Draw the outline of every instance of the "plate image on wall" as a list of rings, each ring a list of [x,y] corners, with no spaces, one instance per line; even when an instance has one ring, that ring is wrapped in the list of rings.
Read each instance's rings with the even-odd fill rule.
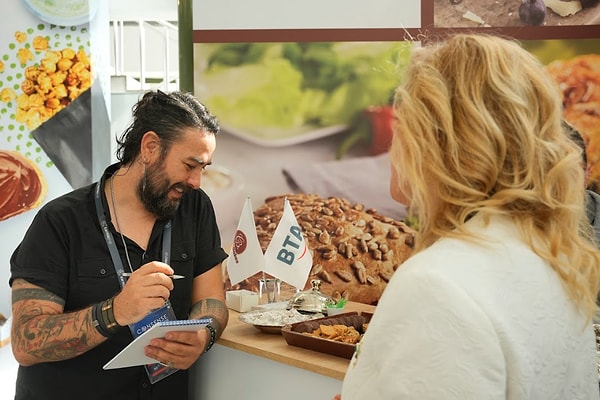
[[[72,26],[84,24],[92,20],[98,7],[98,0],[23,0],[28,9],[36,16],[45,22],[61,26]]]

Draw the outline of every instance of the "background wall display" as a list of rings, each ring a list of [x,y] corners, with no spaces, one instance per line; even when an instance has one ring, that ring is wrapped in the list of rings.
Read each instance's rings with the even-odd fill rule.
[[[421,8],[418,0],[405,0],[400,2],[392,0],[373,0],[366,2],[339,0],[305,0],[301,2],[287,2],[276,0],[255,0],[246,2],[234,0],[202,0],[194,2],[194,27],[201,30],[243,29],[241,30],[290,29],[371,29],[409,27],[419,27],[419,23]]]
[[[290,4],[274,0],[257,0],[250,2],[230,0],[192,0],[192,37],[194,57],[193,90],[219,117],[226,133],[266,147],[292,145],[333,135],[373,138],[372,132],[356,134],[356,128],[365,130],[361,116],[370,107],[386,105],[392,97],[394,87],[401,82],[403,64],[409,56],[411,46],[434,41],[456,32],[472,31],[513,37],[522,41],[545,64],[584,55],[586,75],[586,82],[577,81],[592,93],[600,87],[593,84],[599,67],[593,54],[598,54],[600,34],[600,2],[596,0],[571,1],[541,0],[516,1],[510,0],[413,0],[407,1],[381,0],[365,3],[358,0],[310,1]],[[590,146],[590,160],[596,163],[596,133],[592,132],[593,121],[571,121],[584,135]],[[589,120],[600,113],[592,97],[577,99],[578,108],[584,108]],[[600,177],[600,168],[592,167],[592,180]],[[575,78],[568,82],[562,80],[561,85],[573,85]],[[529,15],[536,15],[536,21],[530,21]],[[341,154],[337,148],[334,157]]]
[[[0,45],[0,242],[0,313],[10,316],[9,259],[40,206],[71,189],[90,183],[98,174],[99,168],[110,161],[110,122],[108,116],[109,102],[108,69],[101,54],[108,52],[108,15],[107,4],[94,1],[70,1],[70,7],[54,7],[48,2],[25,0],[7,3],[0,27],[1,36]]]
[[[524,45],[546,65],[548,70],[556,81],[563,94],[564,118],[580,132],[585,139],[589,173],[588,182],[591,188],[598,192],[600,180],[600,45],[600,39],[581,39],[577,40],[561,39],[563,40],[524,41]]]
[[[223,128],[229,133],[265,146],[279,146],[290,145],[346,131],[360,112],[370,106],[379,106],[389,104],[399,80],[398,70],[408,59],[412,42],[308,42],[268,43],[250,43],[198,44],[195,68],[195,92],[223,122]]]
[[[514,37],[523,40],[559,40],[557,45],[530,44],[532,51],[537,52],[545,63],[583,53],[596,53],[598,48],[589,39],[600,37],[600,1],[565,1],[545,0],[511,1],[439,0],[398,2],[393,0],[377,0],[367,4],[360,1],[311,1],[289,4],[274,0],[256,0],[252,2],[197,0],[193,2],[194,91],[212,107],[222,120],[229,132],[266,145],[297,143],[292,137],[299,136],[315,138],[338,133],[354,123],[358,110],[387,103],[381,97],[389,99],[401,76],[402,66],[409,53],[409,46],[399,46],[398,41],[425,43],[455,32],[474,31]],[[362,88],[363,97],[353,93],[354,88]],[[332,115],[335,106],[346,111]],[[536,14],[535,24],[527,17]]]
[[[273,0],[257,0],[250,2],[234,0],[192,0],[193,18],[192,39],[194,43],[281,41],[335,41],[426,40],[464,30],[474,30],[510,36],[520,39],[598,38],[598,26],[600,22],[599,0],[529,0],[525,2],[510,0],[406,0],[401,2],[392,0],[375,0],[370,2],[335,0],[322,1],[312,0],[295,4]],[[543,11],[543,17],[536,17],[536,24],[524,17],[531,12],[521,9],[521,3],[534,3]]]
[[[525,1],[500,0],[495,1],[459,0],[434,0],[434,27],[446,27],[450,28],[463,27],[477,27],[481,25],[488,27],[519,27],[535,25],[548,26],[589,25],[600,24],[600,11],[595,5],[596,1],[529,0]]]
[[[401,83],[403,69],[413,47],[427,44],[458,32],[478,32],[512,37],[520,41],[546,65],[563,91],[566,119],[581,131],[588,144],[592,180],[600,180],[600,28],[600,1],[523,1],[500,0],[430,0],[414,1],[378,0],[366,3],[359,0],[308,2],[290,4],[274,0],[238,1],[194,0],[193,8],[194,91],[220,119],[223,129],[214,161],[244,176],[245,189],[257,207],[268,196],[294,191],[316,192],[322,196],[345,196],[368,207],[376,207],[394,218],[402,218],[404,210],[390,199],[387,187],[389,165],[385,157],[385,145],[373,153],[373,143],[382,139],[380,125],[389,124],[389,115],[384,119],[396,86]],[[351,186],[362,187],[361,191],[351,190]],[[241,210],[241,201],[232,208]]]

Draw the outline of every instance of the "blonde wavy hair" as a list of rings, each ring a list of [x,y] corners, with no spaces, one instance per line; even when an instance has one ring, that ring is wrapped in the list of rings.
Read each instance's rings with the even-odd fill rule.
[[[596,297],[600,284],[600,254],[593,241],[592,231],[585,212],[585,186],[581,150],[569,137],[562,126],[562,106],[560,93],[540,62],[517,42],[496,36],[475,34],[458,34],[444,41],[415,49],[406,73],[405,84],[397,90],[394,103],[397,118],[390,155],[400,188],[407,188],[411,212],[417,217],[419,228],[414,252],[422,250],[442,237],[457,237],[477,240],[465,231],[465,222],[476,213],[487,219],[492,215],[510,216],[524,235],[533,251],[548,262],[561,278],[570,296],[590,318],[597,312]]]

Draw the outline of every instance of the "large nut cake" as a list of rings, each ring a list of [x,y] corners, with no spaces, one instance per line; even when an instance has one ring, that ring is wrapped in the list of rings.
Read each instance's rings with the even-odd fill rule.
[[[283,212],[284,200],[287,196],[313,257],[313,266],[305,288],[309,290],[311,279],[321,280],[321,292],[334,298],[345,297],[349,300],[369,304],[376,304],[393,273],[410,255],[414,242],[414,231],[402,222],[382,215],[373,209],[367,209],[361,204],[352,204],[346,199],[335,197],[323,198],[314,194],[285,194],[267,198],[264,203],[255,210],[254,215],[257,232],[262,249],[266,250]],[[228,289],[239,289],[258,290],[258,280],[263,277],[261,272],[235,285],[229,285]]]

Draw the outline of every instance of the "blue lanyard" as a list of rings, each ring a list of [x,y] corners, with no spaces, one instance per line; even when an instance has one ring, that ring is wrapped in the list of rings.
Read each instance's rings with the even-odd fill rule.
[[[101,189],[102,185],[98,182],[95,189],[95,202],[98,219],[107,245],[118,277],[121,288],[125,286],[124,269],[123,264],[114,240],[112,233],[110,232],[106,218],[105,211],[101,199]],[[170,264],[171,231],[172,226],[171,221],[167,221],[163,229],[162,254],[161,252],[162,261],[166,264]]]

